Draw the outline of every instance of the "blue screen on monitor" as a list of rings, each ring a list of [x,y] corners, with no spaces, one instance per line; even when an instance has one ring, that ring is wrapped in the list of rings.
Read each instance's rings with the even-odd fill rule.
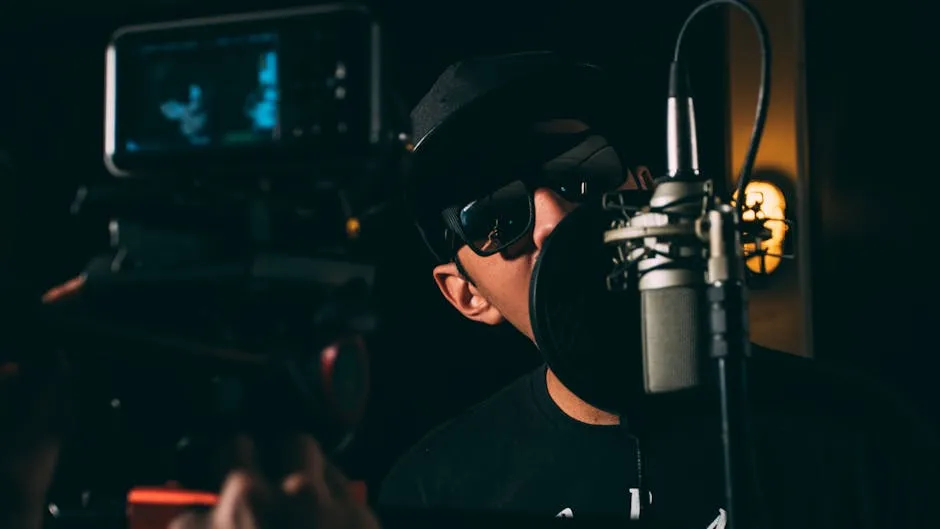
[[[279,109],[281,94],[277,34],[256,34],[250,35],[147,45],[131,51],[123,58],[118,73],[120,90],[117,98],[121,141],[126,152],[154,152],[242,146],[273,142],[280,136]]]

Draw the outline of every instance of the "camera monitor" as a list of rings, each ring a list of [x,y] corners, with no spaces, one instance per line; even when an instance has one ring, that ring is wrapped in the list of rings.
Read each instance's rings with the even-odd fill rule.
[[[120,28],[113,36],[106,55],[105,161],[110,172],[116,176],[150,173],[213,171],[226,172],[257,167],[303,166],[363,158],[381,137],[378,25],[368,12],[359,6],[341,4]]]

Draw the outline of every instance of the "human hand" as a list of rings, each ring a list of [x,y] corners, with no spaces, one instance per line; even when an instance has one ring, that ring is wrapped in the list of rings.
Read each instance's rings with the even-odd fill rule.
[[[285,478],[272,480],[262,475],[257,461],[255,443],[247,437],[237,439],[238,469],[231,472],[224,482],[217,503],[209,512],[189,512],[177,517],[171,523],[168,529],[301,529],[379,529],[378,521],[368,507],[355,499],[350,492],[350,483],[325,457],[316,442],[310,436],[295,436],[281,453],[291,462]]]

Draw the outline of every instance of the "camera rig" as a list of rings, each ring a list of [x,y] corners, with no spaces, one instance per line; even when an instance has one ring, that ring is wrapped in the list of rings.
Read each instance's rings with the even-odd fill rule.
[[[71,210],[108,228],[109,250],[92,259],[70,287],[47,299],[43,314],[54,326],[83,386],[78,406],[85,420],[73,453],[65,452],[50,498],[49,516],[58,523],[124,522],[126,496],[132,487],[178,482],[185,487],[214,491],[216,476],[189,469],[218,449],[211,440],[220,432],[248,431],[263,434],[286,430],[310,432],[331,452],[346,447],[363,414],[369,386],[367,341],[380,322],[371,301],[376,256],[384,239],[381,228],[406,146],[399,131],[405,124],[384,104],[391,98],[382,81],[381,26],[370,11],[356,4],[338,4],[125,27],[116,31],[107,49],[104,156],[112,182],[80,189]]]

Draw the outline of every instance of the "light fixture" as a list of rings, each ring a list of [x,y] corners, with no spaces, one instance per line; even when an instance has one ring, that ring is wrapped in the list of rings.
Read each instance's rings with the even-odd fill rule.
[[[743,244],[746,266],[750,272],[760,275],[769,275],[776,271],[784,257],[784,246],[789,230],[789,225],[786,219],[787,201],[783,191],[773,183],[761,180],[751,180],[745,190],[745,202],[742,217],[743,222],[758,221],[763,228],[757,238],[752,237]]]

